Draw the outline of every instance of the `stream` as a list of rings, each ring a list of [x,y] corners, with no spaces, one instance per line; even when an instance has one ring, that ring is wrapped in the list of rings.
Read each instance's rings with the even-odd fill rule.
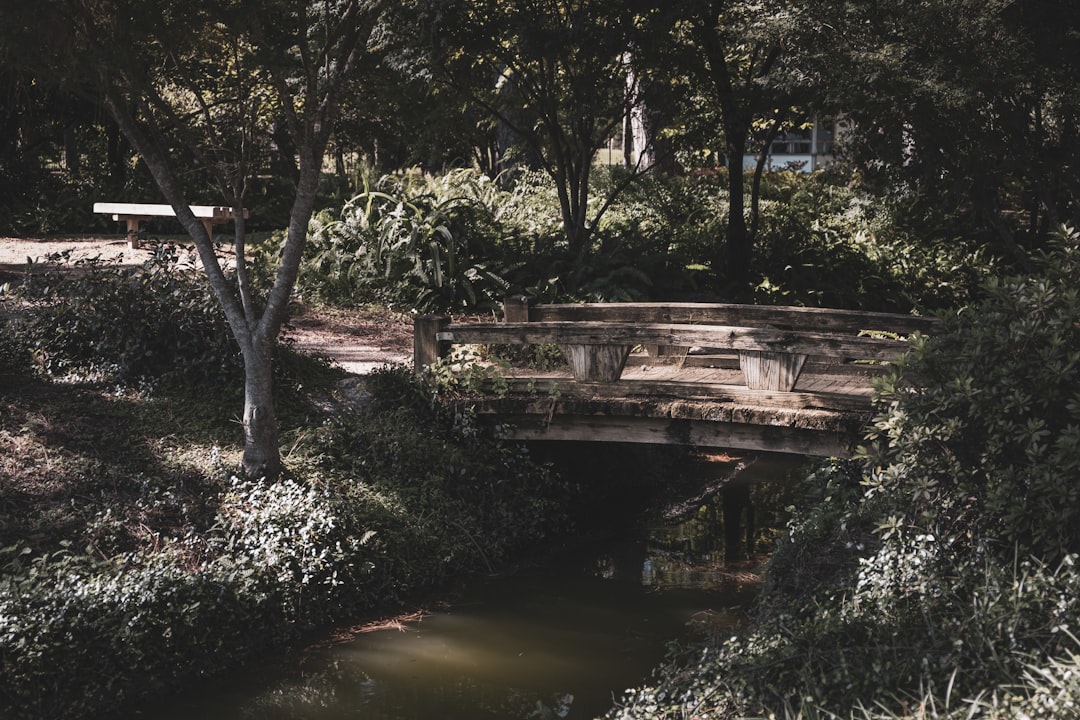
[[[626,689],[646,682],[673,640],[700,637],[702,633],[727,634],[745,620],[760,579],[752,563],[726,563],[719,494],[702,499],[677,520],[654,520],[631,535],[559,555],[540,566],[521,569],[507,575],[471,579],[439,608],[344,632],[311,648],[288,665],[250,670],[219,688],[200,691],[197,697],[170,698],[165,708],[146,708],[139,716],[158,719],[249,720],[466,720],[582,719],[602,716]],[[738,473],[740,482],[781,481],[797,463],[793,459],[766,456]]]

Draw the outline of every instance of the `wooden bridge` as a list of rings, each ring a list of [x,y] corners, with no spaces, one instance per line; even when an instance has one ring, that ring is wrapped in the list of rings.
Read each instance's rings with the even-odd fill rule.
[[[907,335],[933,332],[933,320],[915,316],[812,308],[690,303],[636,303],[533,305],[524,297],[507,299],[502,322],[455,323],[443,315],[418,316],[414,324],[414,366],[419,370],[451,355],[452,345],[558,345],[566,359],[566,368],[547,370],[492,365],[486,389],[464,399],[484,418],[503,425],[512,439],[660,443],[831,456],[845,456],[871,419],[872,379],[907,350]]]

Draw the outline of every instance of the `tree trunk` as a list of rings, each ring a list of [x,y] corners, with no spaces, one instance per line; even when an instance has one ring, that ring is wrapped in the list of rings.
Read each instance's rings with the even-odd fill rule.
[[[64,142],[64,146],[65,168],[70,178],[77,178],[82,174],[81,155],[77,132],[77,126],[75,122],[70,122],[65,125],[63,134]]]
[[[274,150],[271,160],[276,174],[295,181],[295,196],[277,274],[260,311],[245,265],[245,229],[242,212],[244,190],[250,177],[246,158],[213,163],[224,188],[231,188],[236,227],[236,283],[223,272],[207,228],[192,214],[173,150],[163,142],[155,111],[164,108],[164,122],[171,123],[185,113],[177,112],[152,73],[145,77],[140,66],[134,74],[139,82],[124,72],[131,57],[124,55],[120,73],[106,63],[94,70],[102,95],[101,102],[147,165],[156,185],[195,244],[205,274],[241,350],[245,368],[244,446],[243,469],[248,476],[275,479],[282,469],[273,399],[273,354],[300,266],[328,139],[338,110],[346,79],[363,53],[382,12],[391,4],[386,0],[373,0],[363,3],[348,3],[340,15],[328,14],[325,35],[311,34],[306,7],[297,7],[282,16],[296,19],[296,26],[283,29],[294,36],[300,52],[289,51],[283,65],[273,62],[252,69],[251,84],[236,88],[243,92],[268,80],[283,110],[270,127],[257,130],[268,133]],[[266,41],[266,29],[254,18],[238,27],[220,26],[216,16],[209,19],[216,29],[235,30],[235,48],[277,45]],[[209,143],[219,142],[215,134],[239,132],[243,141],[245,129],[231,125],[215,127],[213,115],[203,104]],[[205,88],[207,95],[198,97],[217,97],[216,88]],[[91,44],[100,46],[97,29]],[[172,54],[161,62],[173,63]],[[243,105],[247,98],[236,98]]]
[[[246,477],[276,479],[281,469],[281,463],[273,395],[272,351],[268,342],[252,342],[243,352],[245,371],[245,396],[243,420],[244,436],[243,467]]]
[[[771,152],[771,145],[778,136],[783,126],[782,114],[778,111],[771,126],[767,132],[757,156],[751,188],[751,202],[749,236],[751,244],[755,241],[760,217],[760,182]]]
[[[642,92],[638,90],[639,84],[646,84],[648,80],[636,76],[633,70],[629,70],[627,80],[627,93],[631,101],[625,116],[623,126],[623,165],[633,171],[643,168],[650,168],[656,163],[651,141],[653,130],[650,123],[649,110],[645,105]]]
[[[108,177],[111,188],[118,189],[123,187],[126,180],[127,170],[127,164],[125,156],[125,139],[115,122],[106,122],[105,126],[107,141],[107,157]]]
[[[726,278],[729,284],[740,290],[749,279],[752,254],[751,240],[745,217],[743,160],[746,142],[745,134],[730,128],[727,132],[727,159],[729,206],[725,253],[718,258],[717,274]]]
[[[231,330],[240,347],[245,366],[245,405],[243,423],[245,437],[243,467],[248,477],[276,478],[281,468],[273,400],[272,348],[284,315],[283,308],[295,277],[295,268],[288,268],[288,262],[298,266],[304,238],[296,239],[296,228],[302,227],[305,232],[314,194],[311,179],[302,177],[297,193],[297,203],[308,208],[307,217],[298,217],[295,204],[278,280],[270,293],[264,313],[258,322],[246,312],[252,306],[237,297],[216,256],[211,239],[201,221],[195,218],[184,195],[182,186],[165,153],[138,125],[115,94],[107,93],[103,101],[105,106],[146,164],[159,189],[194,242],[212,291],[222,307]],[[280,287],[284,275],[288,287]],[[238,228],[242,231],[244,226],[241,219]]]

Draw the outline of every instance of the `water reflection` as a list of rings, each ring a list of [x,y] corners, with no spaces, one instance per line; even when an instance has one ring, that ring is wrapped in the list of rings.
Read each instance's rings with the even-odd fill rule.
[[[229,707],[198,714],[210,718],[325,719],[350,718],[401,720],[408,718],[590,718],[605,712],[622,690],[645,677],[663,655],[667,641],[686,632],[689,624],[709,606],[736,608],[750,599],[749,589],[730,588],[723,591],[657,590],[632,582],[545,571],[481,582],[449,610],[403,624],[400,628],[366,633],[347,643],[326,648],[305,663],[301,674]],[[712,621],[730,627],[742,618],[737,609]]]

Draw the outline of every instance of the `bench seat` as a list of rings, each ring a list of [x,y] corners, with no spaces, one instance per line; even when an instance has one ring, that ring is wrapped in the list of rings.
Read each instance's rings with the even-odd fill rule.
[[[129,245],[134,249],[139,248],[139,225],[142,221],[157,217],[175,217],[173,206],[166,204],[119,203],[108,202],[96,202],[93,207],[95,213],[112,215],[113,220],[126,222]],[[195,217],[201,219],[208,234],[212,237],[214,225],[229,223],[234,217],[233,208],[221,206],[200,206],[194,205],[189,207]],[[244,218],[248,217],[248,211],[244,209]]]

